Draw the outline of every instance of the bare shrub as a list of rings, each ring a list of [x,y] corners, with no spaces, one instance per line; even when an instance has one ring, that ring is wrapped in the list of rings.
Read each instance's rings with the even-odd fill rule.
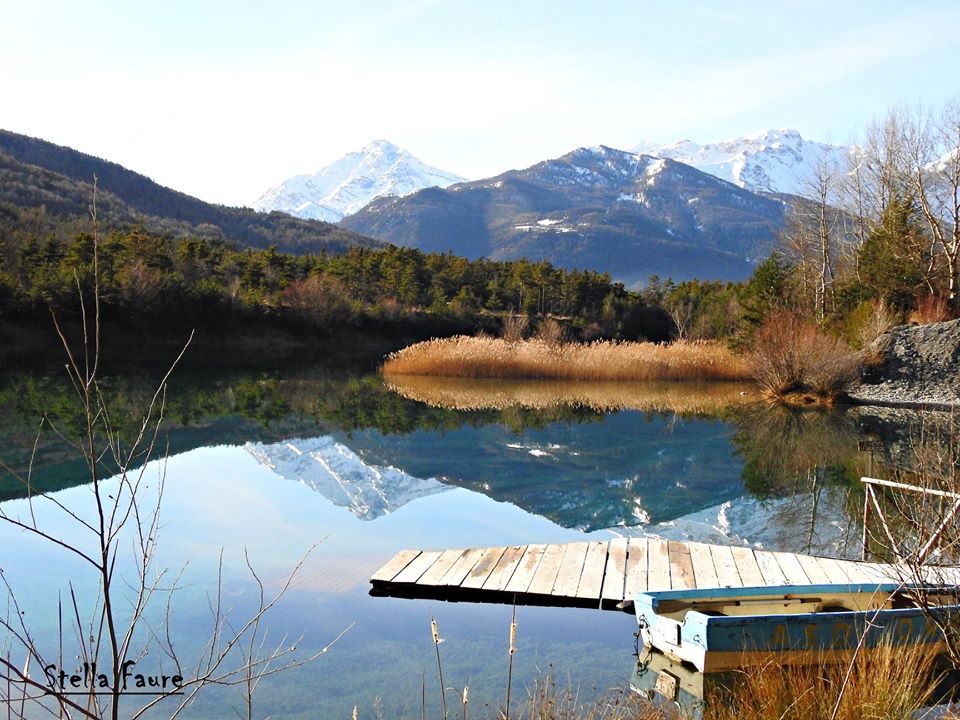
[[[755,334],[749,355],[751,374],[767,393],[775,397],[782,397],[791,393],[811,392],[821,397],[830,398],[841,394],[857,376],[860,365],[860,356],[841,339],[823,332],[794,313],[780,312],[768,317]]]
[[[303,280],[291,282],[284,290],[282,298],[284,305],[297,312],[302,318],[319,326],[326,326],[351,315],[351,308],[345,287],[337,278],[324,274],[320,275],[312,275]]]
[[[549,345],[560,345],[567,341],[567,333],[566,329],[560,322],[553,318],[547,318],[538,326],[535,338]]]
[[[910,323],[920,325],[942,322],[952,319],[953,316],[946,298],[938,295],[927,295],[919,299],[914,310],[910,313],[909,320]]]
[[[519,342],[523,339],[528,329],[529,322],[527,316],[521,315],[511,315],[504,318],[503,323],[502,338],[508,342]]]

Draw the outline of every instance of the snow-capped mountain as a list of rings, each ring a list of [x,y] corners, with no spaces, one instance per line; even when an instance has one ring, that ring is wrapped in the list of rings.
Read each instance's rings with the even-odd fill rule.
[[[852,149],[847,147],[804,140],[795,129],[776,129],[726,141],[701,145],[686,139],[669,145],[645,141],[632,149],[637,152],[678,161],[752,191],[806,194],[805,185],[812,180],[817,163],[822,158],[842,169]]]
[[[341,226],[376,239],[429,252],[449,252],[469,258],[545,260],[563,268],[587,268],[608,273],[628,285],[643,283],[654,274],[680,281],[688,278],[739,280],[749,277],[755,260],[766,256],[783,222],[785,207],[781,200],[751,192],[681,162],[601,146],[574,150],[564,156],[482,180],[462,183],[447,189],[425,189],[404,198],[386,197],[377,199],[341,222]]]
[[[434,479],[423,479],[412,476],[396,468],[371,465],[347,447],[330,437],[317,437],[305,439],[293,439],[275,444],[247,443],[244,447],[257,461],[283,478],[296,481],[319,493],[336,505],[347,509],[361,520],[372,520],[389,513],[414,500],[452,489]]]
[[[335,222],[355,212],[377,197],[388,195],[404,196],[427,187],[445,187],[464,180],[461,176],[428,166],[406,151],[385,140],[376,140],[359,151],[350,153],[312,174],[296,176],[267,191],[251,205],[263,212],[278,210],[300,217]]]

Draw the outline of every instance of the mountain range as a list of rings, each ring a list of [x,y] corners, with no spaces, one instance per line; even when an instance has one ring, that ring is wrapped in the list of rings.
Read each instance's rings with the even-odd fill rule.
[[[641,283],[654,274],[679,280],[693,277],[738,280],[748,277],[755,261],[766,256],[784,219],[786,201],[779,197],[755,193],[675,160],[598,146],[580,149],[522,170],[512,170],[492,178],[456,184],[446,189],[428,188],[404,197],[381,196],[340,223],[343,228],[399,245],[475,258],[548,260],[557,266],[605,271],[627,284]]]
[[[287,212],[265,212],[210,204],[160,185],[117,164],[33,138],[0,130],[0,202],[22,207],[43,207],[49,215],[86,217],[92,195],[92,177],[99,177],[98,208],[106,225],[141,224],[148,230],[176,237],[188,235],[229,239],[242,246],[267,247],[293,252],[342,251],[351,246],[377,247],[384,242],[475,258],[547,260],[557,266],[605,271],[626,284],[637,285],[653,275],[681,280],[689,278],[739,280],[748,277],[757,261],[768,255],[789,207],[818,158],[839,162],[849,149],[807,141],[793,130],[776,130],[705,146],[687,141],[665,145],[642,143],[642,153],[601,146],[577,149],[560,157],[486,179],[460,182],[458,176],[426,166],[407,152],[381,139],[313,174],[295,177],[266,193],[257,204],[261,208],[280,203]],[[348,212],[337,225],[292,214],[335,219]]]
[[[797,130],[779,129],[765,131],[731,140],[701,145],[686,139],[670,144],[662,144],[645,141],[631,149],[635,152],[679,161],[754,192],[778,193],[804,195],[818,163],[824,161],[842,168],[854,148],[805,140]]]
[[[414,477],[394,467],[374,465],[365,461],[348,447],[328,436],[293,439],[273,444],[247,442],[244,447],[259,463],[284,478],[298,482],[320,494],[336,505],[345,508],[361,520],[374,520],[393,511],[414,500],[453,489],[433,478],[425,479]]]
[[[464,180],[460,176],[426,165],[408,152],[383,139],[371,143],[359,151],[350,153],[314,173],[295,176],[268,190],[251,205],[259,211],[282,211],[298,217],[337,223],[345,216],[356,212],[375,198],[386,195],[404,196],[426,187],[445,187]]]

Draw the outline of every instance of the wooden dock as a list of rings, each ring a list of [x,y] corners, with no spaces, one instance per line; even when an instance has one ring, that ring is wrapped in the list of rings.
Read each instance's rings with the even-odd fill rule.
[[[864,584],[897,581],[892,566],[789,553],[648,538],[623,538],[614,540],[447,550],[402,550],[371,577],[372,595],[464,601],[510,603],[612,609],[633,598],[637,593],[652,590],[821,584]]]

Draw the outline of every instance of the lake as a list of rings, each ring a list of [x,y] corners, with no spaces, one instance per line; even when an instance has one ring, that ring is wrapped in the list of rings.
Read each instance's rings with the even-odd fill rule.
[[[268,643],[297,644],[300,652],[316,651],[350,628],[320,659],[266,680],[256,693],[256,713],[276,718],[349,717],[355,704],[360,717],[419,717],[424,696],[429,716],[441,715],[436,647],[431,637],[431,619],[438,622],[442,671],[452,712],[461,713],[460,694],[468,684],[473,717],[492,717],[505,696],[511,607],[370,597],[368,577],[401,548],[435,549],[649,535],[859,558],[859,476],[902,452],[923,416],[866,408],[808,411],[769,407],[747,386],[463,382],[379,377],[363,364],[342,363],[272,372],[181,368],[172,378],[160,435],[165,460],[147,465],[148,495],[165,479],[156,565],[182,575],[170,626],[180,658],[196,657],[212,627],[209,605],[222,557],[222,600],[239,618],[253,609],[258,589],[246,567],[245,552],[268,593],[277,591],[308,552],[282,600],[268,618]],[[519,606],[512,698],[522,700],[537,679],[552,675],[561,687],[573,686],[584,700],[626,685],[635,671],[635,619],[626,613]],[[74,559],[2,523],[0,565],[40,643],[55,648],[57,606],[71,585],[88,600],[93,586]],[[59,432],[70,438],[80,426],[75,404],[62,373],[19,370],[0,377],[0,419],[7,442],[0,453],[4,465],[22,470],[30,464],[41,414],[48,412]],[[85,518],[93,510],[81,456],[47,427],[36,444],[31,482]],[[133,434],[159,373],[148,369],[105,377],[104,386],[124,438]],[[244,698],[237,690],[212,689],[188,708],[187,717],[234,717]],[[22,486],[8,476],[0,484],[1,507],[8,516],[29,516]],[[86,543],[62,514],[34,506],[39,519],[63,538]],[[140,664],[160,663],[155,649]],[[149,616],[160,624],[162,609]]]

